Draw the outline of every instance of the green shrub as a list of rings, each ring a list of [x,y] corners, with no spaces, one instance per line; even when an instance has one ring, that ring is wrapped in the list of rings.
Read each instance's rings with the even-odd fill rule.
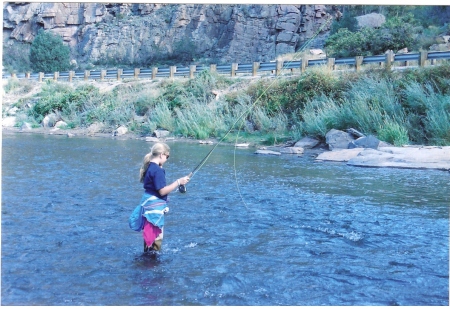
[[[67,71],[70,67],[70,50],[68,46],[64,45],[62,38],[47,31],[40,29],[32,43],[30,49],[30,58],[31,68],[36,72],[50,72]]]
[[[339,29],[337,33],[329,36],[324,46],[328,57],[340,58],[360,56],[368,56],[374,54],[373,46],[374,42],[377,42],[377,35],[376,30],[369,28],[364,28],[359,31],[353,32],[346,28],[342,28],[344,29]]]
[[[27,72],[31,71],[31,66],[29,56],[30,44],[24,43],[16,42],[11,45],[7,44],[3,44],[3,48],[2,57],[3,62],[2,64],[7,71],[12,72]]]

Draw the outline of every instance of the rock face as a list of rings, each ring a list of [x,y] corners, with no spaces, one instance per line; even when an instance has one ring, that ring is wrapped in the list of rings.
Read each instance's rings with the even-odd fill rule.
[[[3,7],[3,46],[19,43],[31,43],[41,27],[60,35],[71,48],[71,55],[74,63],[113,61],[117,63],[135,63],[150,64],[166,56],[185,54],[186,61],[194,63],[198,56],[217,63],[264,61],[274,60],[277,55],[295,52],[321,29],[308,48],[320,48],[326,39],[331,23],[325,23],[338,13],[334,7],[321,5],[304,5],[184,4],[161,4],[127,3],[123,4],[101,3],[42,3],[4,2]]]

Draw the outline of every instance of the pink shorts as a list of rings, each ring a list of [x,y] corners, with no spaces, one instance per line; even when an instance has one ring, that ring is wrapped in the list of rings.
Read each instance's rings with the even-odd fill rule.
[[[145,220],[143,232],[143,237],[147,246],[151,246],[157,237],[161,234],[162,230],[159,227],[155,226],[147,221],[148,220]]]

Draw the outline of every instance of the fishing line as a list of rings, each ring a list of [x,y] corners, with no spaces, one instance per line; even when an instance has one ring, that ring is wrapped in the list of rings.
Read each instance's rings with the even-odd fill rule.
[[[281,75],[276,75],[272,82],[267,86],[250,107],[245,110],[233,123],[225,134],[214,146],[200,162],[190,173],[189,176],[191,179],[203,166],[209,158],[212,153],[217,147],[228,135],[233,129],[238,122],[246,115],[250,112],[259,101],[264,94],[270,89]],[[319,33],[332,19],[330,16],[325,23],[321,26],[311,38],[307,40],[299,50],[294,54],[293,59],[283,64],[281,71],[287,68],[290,63],[294,61],[295,56],[304,50],[310,43]],[[241,130],[243,123],[242,123],[238,130],[238,132],[235,143],[234,156],[234,161],[235,179],[239,194],[246,208],[247,208],[240,191],[237,179],[236,164],[236,148],[237,139]],[[180,193],[185,193],[187,190],[185,185],[179,185],[178,189]]]
[[[302,52],[309,45],[313,39],[315,39],[322,29],[329,24],[332,19],[330,16],[326,21],[316,32],[311,38],[306,41],[303,45],[293,56],[291,60],[284,64],[281,70],[285,70],[289,65],[289,64],[293,62],[296,56]],[[243,126],[243,122],[238,130],[238,132],[236,136],[234,152],[234,171],[236,187],[241,200],[246,208],[248,209],[247,205],[245,202],[240,189],[237,176],[236,161],[236,151],[239,134]],[[271,84],[267,87],[264,90],[258,97],[254,103],[253,102],[252,108],[261,98],[268,91],[281,75],[281,74],[275,77]]]

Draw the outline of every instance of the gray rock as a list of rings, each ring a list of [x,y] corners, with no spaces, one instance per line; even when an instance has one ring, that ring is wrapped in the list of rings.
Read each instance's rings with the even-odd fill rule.
[[[348,165],[366,167],[388,167],[420,169],[435,169],[450,170],[450,146],[442,147],[433,147],[383,147],[378,149],[362,148],[347,149],[324,152],[317,156],[316,160],[321,161],[328,161],[347,162]]]
[[[30,123],[26,122],[24,122],[20,128],[22,130],[27,131],[32,130],[32,125]]]
[[[363,148],[355,148],[353,149],[341,149],[333,151],[329,151],[319,154],[316,158],[317,161],[327,161],[346,162],[355,157],[362,151],[363,151]]]
[[[379,139],[372,135],[370,135],[365,137],[361,137],[355,140],[350,142],[348,145],[348,149],[359,148],[367,148],[378,149],[380,143]]]
[[[154,143],[159,142],[159,139],[155,137],[147,137],[144,139],[148,142],[156,142]]]
[[[284,148],[280,148],[280,153],[289,154],[302,154],[304,153],[304,149],[300,147],[282,147]]]
[[[42,124],[44,128],[47,128],[54,127],[57,121],[57,118],[55,114],[48,114],[50,115],[46,115],[42,121]]]
[[[377,28],[381,27],[382,24],[385,23],[386,19],[384,15],[377,13],[371,13],[369,14],[368,14],[356,17],[358,23],[358,27],[362,28],[365,27],[373,28]]]
[[[308,149],[313,148],[319,144],[320,142],[319,140],[309,137],[305,137],[295,143],[294,147],[301,147],[305,149]]]
[[[63,121],[58,121],[57,123],[56,121],[55,127],[61,128],[62,127],[67,127],[67,123]]]
[[[346,132],[334,129],[331,129],[326,135],[326,142],[328,145],[330,150],[343,149],[348,149],[348,147],[349,143],[353,141],[354,139],[351,134],[350,134]]]
[[[450,146],[445,147],[384,147],[377,150],[373,149],[365,149],[359,153],[356,157],[350,159],[347,163],[348,165],[370,167],[389,167],[408,168],[431,169],[437,169],[450,170]]]
[[[13,127],[15,126],[17,121],[16,116],[8,116],[2,119],[2,127]]]
[[[125,135],[128,131],[128,130],[125,126],[121,126],[114,131],[114,136],[120,136]]]
[[[158,138],[162,138],[166,137],[170,135],[170,132],[166,130],[156,130],[153,132],[153,136],[157,137]]]
[[[269,150],[261,149],[260,149],[256,151],[255,150],[255,154],[270,155],[281,155],[281,153],[279,152]]]

